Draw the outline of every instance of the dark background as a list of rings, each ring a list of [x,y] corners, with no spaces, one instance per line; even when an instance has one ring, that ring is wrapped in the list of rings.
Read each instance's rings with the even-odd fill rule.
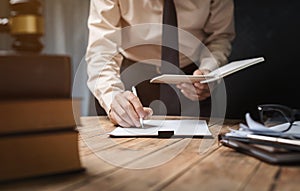
[[[299,75],[300,71],[299,67],[300,45],[300,0],[294,0],[274,1],[268,0],[235,0],[235,23],[237,35],[233,44],[233,49],[229,61],[262,56],[266,59],[266,61],[229,76],[225,78],[227,94],[227,109],[226,116],[229,118],[244,118],[245,112],[250,112],[255,116],[257,104],[268,103],[275,103],[287,105],[287,106],[300,109],[300,82]]]

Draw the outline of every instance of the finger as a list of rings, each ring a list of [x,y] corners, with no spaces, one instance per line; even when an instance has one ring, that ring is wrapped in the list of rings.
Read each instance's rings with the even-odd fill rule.
[[[197,101],[197,100],[201,101],[207,99],[209,96],[210,98],[210,93],[204,93],[200,95],[194,94],[190,94],[187,92],[183,90],[180,91],[184,94],[184,96],[193,101]]]
[[[153,114],[153,110],[151,108],[145,107],[144,106],[144,111],[147,113],[145,117],[143,118],[145,119],[149,119]]]
[[[194,71],[193,74],[194,75],[203,75],[203,72],[200,70],[198,69]]]
[[[199,96],[200,95],[204,93],[210,93],[210,88],[207,86],[203,86],[202,88],[198,88],[197,86],[196,91]]]
[[[196,83],[192,84],[197,88],[201,90],[209,87],[208,86],[207,84]]]
[[[181,93],[186,97],[191,100],[194,101],[198,100],[198,96],[194,94],[191,94],[187,92],[183,89],[181,89]]]
[[[116,97],[116,103],[114,107],[113,108],[118,115],[124,120],[128,123],[132,125],[133,126],[135,126],[139,124],[137,115],[135,113],[133,110],[131,105],[127,99],[125,93],[127,92],[125,92],[120,95],[121,96]],[[130,114],[132,115],[136,115],[135,118],[135,119],[130,116]]]
[[[138,116],[143,118],[143,116],[144,118],[146,114],[144,110],[143,106],[138,97],[133,94],[132,92],[128,92],[126,98],[127,96],[127,98],[133,106],[135,111],[138,115]]]
[[[210,82],[212,83],[205,83],[203,84],[199,83],[195,83],[194,86],[200,89],[209,89],[211,92],[215,87],[216,83],[214,82]]]
[[[122,119],[117,113],[113,112],[111,112],[111,117],[116,123],[117,124],[121,126],[122,127],[131,127],[132,125],[123,120]]]
[[[193,85],[193,84],[188,83],[184,83],[183,82],[182,87],[181,89],[185,91],[186,93],[195,95],[198,94],[197,90]],[[199,93],[201,91],[200,89]]]
[[[111,111],[113,110],[110,110],[108,116],[110,120],[114,125],[118,125],[118,123],[115,118],[114,114],[112,113],[115,113]]]
[[[202,94],[210,94],[210,89],[204,89],[202,92]]]
[[[122,121],[132,126],[136,125],[134,123],[128,115],[128,111],[127,113],[126,110],[122,107],[120,102],[122,102],[122,100],[118,99],[117,98],[115,104],[112,105],[112,112],[113,112],[118,115],[118,117],[122,120],[119,120],[118,123],[121,121]]]
[[[211,93],[209,92],[206,93],[202,96],[206,97],[206,98],[211,96]]]
[[[200,70],[198,69],[194,71],[193,74],[194,75],[204,75],[210,73],[211,71],[206,69],[202,69]]]
[[[181,89],[181,91],[185,97],[189,98],[189,99],[194,100],[197,99],[195,98],[199,96],[195,93],[197,92],[191,91],[188,89]]]
[[[124,111],[125,111],[124,116],[128,117],[125,119],[129,119],[130,120],[132,125],[138,127],[140,126],[139,118],[134,109],[133,108],[133,107],[129,101],[127,101],[123,103],[122,102],[121,106]]]
[[[201,101],[202,101],[208,98],[209,96],[210,98],[210,94],[204,94],[203,96],[199,96],[198,100]]]
[[[201,94],[205,93],[209,93],[210,91],[210,89],[208,85],[206,84],[195,83],[193,84],[194,86],[195,87],[191,90],[194,90],[189,92],[193,94],[195,95],[195,94],[199,96],[201,96]],[[186,90],[187,93],[189,90]],[[192,87],[187,88],[189,89]]]
[[[130,119],[131,123],[132,122],[131,124],[137,127],[141,126],[140,125],[139,118],[136,112],[133,107],[133,106],[129,101],[128,99],[123,99],[122,101],[121,99],[120,105],[125,112],[124,116],[125,116]]]

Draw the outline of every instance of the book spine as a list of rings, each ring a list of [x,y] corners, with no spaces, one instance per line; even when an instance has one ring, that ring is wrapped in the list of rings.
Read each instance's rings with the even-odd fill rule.
[[[15,99],[38,98],[69,98],[71,95],[71,71],[70,58],[67,56],[34,55],[0,55],[0,99]]]
[[[67,99],[61,98],[63,99],[52,99],[30,100],[19,101],[15,100],[11,101],[0,101],[0,116],[1,114],[0,123],[0,135],[17,134],[31,132],[40,132],[52,130],[61,130],[72,127],[74,128],[76,125],[80,125],[80,100],[76,99],[72,100],[71,98]]]
[[[38,134],[13,137],[0,138],[0,149],[3,153],[0,158],[0,167],[1,171],[0,176],[0,182],[27,177],[31,177],[61,173],[75,171],[82,169],[79,157],[77,140],[78,141],[78,131],[71,131],[67,132],[61,132],[36,135]]]

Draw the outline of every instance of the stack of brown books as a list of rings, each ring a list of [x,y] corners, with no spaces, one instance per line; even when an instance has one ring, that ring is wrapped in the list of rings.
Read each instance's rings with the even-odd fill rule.
[[[71,99],[71,74],[70,59],[66,56],[44,55],[19,55],[8,53],[0,53],[0,148],[1,152],[0,163],[0,181],[4,181],[23,178],[48,175],[82,170],[79,157],[78,146],[78,132],[74,129],[79,122],[80,108],[80,101]]]

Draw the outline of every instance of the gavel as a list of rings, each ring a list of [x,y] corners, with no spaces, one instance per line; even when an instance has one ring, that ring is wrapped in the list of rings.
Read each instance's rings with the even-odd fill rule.
[[[9,18],[0,18],[0,32],[10,33],[10,34],[14,39],[12,46],[14,50],[22,52],[39,52],[43,49],[43,45],[40,40],[44,33],[44,20],[42,16],[42,8],[40,0],[10,0],[9,2],[10,14]]]

